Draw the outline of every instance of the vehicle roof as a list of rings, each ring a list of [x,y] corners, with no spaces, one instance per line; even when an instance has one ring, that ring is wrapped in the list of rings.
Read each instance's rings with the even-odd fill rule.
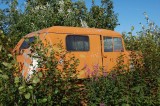
[[[27,34],[26,37],[36,36],[35,35],[35,34],[44,33],[50,33],[65,34],[73,34],[88,35],[104,35],[108,36],[106,35],[111,36],[121,36],[121,34],[117,32],[110,30],[105,29],[89,28],[76,27],[62,26],[54,26],[44,29],[34,32]]]

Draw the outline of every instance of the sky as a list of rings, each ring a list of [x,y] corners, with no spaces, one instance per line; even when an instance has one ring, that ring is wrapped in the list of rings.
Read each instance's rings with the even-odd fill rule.
[[[141,24],[146,25],[146,22],[145,17],[143,13],[146,12],[149,17],[150,20],[156,23],[156,25],[160,26],[160,0],[113,0],[114,5],[114,9],[115,13],[118,13],[118,23],[121,25],[118,25],[115,29],[115,31],[120,32],[118,33],[127,32],[131,31],[131,27],[134,26],[134,33],[141,30],[141,26],[140,23],[143,23]],[[84,0],[86,4],[87,7],[90,8],[92,3],[92,0]],[[95,0],[95,4],[98,5],[100,5],[100,1],[102,0]],[[0,8],[5,8],[5,6],[1,4],[0,3]],[[18,0],[20,4],[24,2],[24,0]]]
[[[155,22],[156,25],[160,26],[160,0],[113,0],[114,5],[114,9],[115,13],[118,13],[118,20],[120,25],[115,28],[115,31],[122,33],[123,32],[127,32],[131,31],[131,27],[134,26],[134,30],[133,33],[137,33],[136,32],[141,30],[141,26],[146,24],[147,23],[145,19],[144,12],[146,12],[148,16],[151,21]],[[93,0],[85,0],[86,3],[89,8],[91,5],[91,1]],[[95,0],[95,4],[97,4],[99,5],[101,0]],[[139,24],[142,23],[142,25]]]

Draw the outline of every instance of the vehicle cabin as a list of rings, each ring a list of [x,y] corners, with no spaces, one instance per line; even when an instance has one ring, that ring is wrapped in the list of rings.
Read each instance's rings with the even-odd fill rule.
[[[114,31],[103,29],[90,28],[72,27],[58,26],[54,26],[52,27],[40,30],[36,32],[31,33],[25,36],[29,39],[29,42],[32,42],[34,40],[34,36],[38,34],[39,37],[43,42],[44,38],[51,44],[56,44],[60,42],[61,40],[63,46],[66,50],[72,52],[70,53],[75,55],[74,56],[80,60],[80,65],[79,63],[78,69],[80,72],[78,77],[81,78],[86,78],[86,70],[82,70],[86,65],[92,70],[94,65],[98,64],[100,66],[104,66],[104,70],[108,72],[116,65],[117,56],[118,57],[121,55],[126,55],[129,53],[125,50],[124,43],[122,36],[118,33]],[[22,38],[17,45],[14,50],[19,51],[24,50],[22,49],[26,50],[29,48],[27,42],[25,42],[24,38]],[[25,66],[25,58],[29,58],[24,53],[23,54],[19,54],[17,57],[17,61],[24,64]],[[26,77],[30,74],[32,74],[29,69],[22,69],[22,75]],[[125,63],[129,62],[128,61],[127,55],[124,59]]]

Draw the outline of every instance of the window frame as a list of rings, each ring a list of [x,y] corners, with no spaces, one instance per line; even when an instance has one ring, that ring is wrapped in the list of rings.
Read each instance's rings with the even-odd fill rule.
[[[67,35],[65,40],[66,44],[66,50],[70,52],[89,52],[90,50],[90,40],[88,35],[81,35],[75,34],[77,35],[73,34],[68,34],[70,35]],[[88,39],[88,50],[68,50],[67,43],[67,37],[69,37],[70,36],[74,36],[74,37],[78,36],[83,37],[87,37]]]
[[[107,53],[108,52],[124,52],[124,45],[122,39],[122,37],[117,37],[107,36],[103,36],[103,52]],[[112,38],[112,51],[105,51],[105,47],[104,42],[105,38]],[[115,51],[114,46],[114,38],[120,38],[121,39],[122,49],[121,51]]]
[[[124,52],[124,48],[123,44],[122,39],[121,37],[113,37],[113,52]],[[122,46],[122,50],[118,51],[114,49],[115,45],[114,46],[115,42],[114,44],[114,38],[119,38],[121,41]]]
[[[113,45],[114,47],[113,42],[113,37],[109,36],[103,36],[103,51],[107,53],[108,52],[114,52],[114,50]],[[105,51],[105,43],[104,42],[105,38],[111,38],[112,40],[112,51]]]

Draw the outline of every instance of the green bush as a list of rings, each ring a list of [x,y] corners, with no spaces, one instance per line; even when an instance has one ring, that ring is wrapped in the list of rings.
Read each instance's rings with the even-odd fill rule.
[[[105,105],[109,106],[116,105],[122,105],[126,106],[135,105],[141,106],[145,105],[150,106],[156,105],[156,106],[160,105],[160,51],[160,30],[153,22],[149,21],[148,17],[146,16],[148,26],[146,27],[143,26],[142,31],[138,32],[136,36],[132,35],[132,31],[128,33],[123,35],[125,42],[127,50],[131,50],[131,54],[130,55],[133,67],[130,71],[126,70],[125,66],[120,63],[123,63],[123,58],[120,57],[117,65],[111,73],[102,77],[97,78],[95,75],[90,79],[85,82],[87,97],[88,105],[99,105],[103,106]],[[103,72],[103,69],[97,68],[97,72]]]
[[[1,80],[0,87],[0,101],[1,105],[54,105],[73,105],[80,104],[82,99],[80,90],[81,88],[78,84],[77,74],[77,70],[76,68],[78,65],[79,61],[73,56],[68,57],[70,58],[66,58],[67,52],[62,48],[61,44],[56,45],[59,47],[59,51],[52,51],[52,49],[55,45],[45,45],[45,46],[38,40],[37,39],[36,46],[32,45],[31,47],[31,51],[35,51],[29,56],[32,58],[37,58],[38,60],[38,68],[40,68],[38,72],[37,73],[34,69],[34,74],[29,81],[26,82],[24,78],[22,78],[20,73],[18,72],[18,68],[16,69],[15,65],[16,61],[11,64],[11,62],[9,62],[15,60],[13,59],[11,54],[7,55],[11,57],[4,56],[9,52],[4,48],[4,43],[2,43],[1,54],[3,58],[1,58],[7,61],[1,63],[0,76]],[[63,63],[58,62],[61,58],[63,61]],[[2,41],[6,38],[2,35]]]
[[[3,34],[3,33],[0,29],[0,105],[8,104],[9,105],[14,104],[15,94],[16,96],[16,91],[14,83],[14,79],[13,72],[17,70],[15,66],[15,62],[11,54],[10,49],[11,51],[10,46],[11,42],[10,38],[9,38]]]
[[[40,69],[37,73],[34,69],[34,74],[28,82],[26,82],[19,72],[19,67],[11,53],[11,49],[13,42],[9,36],[5,36],[1,30],[0,35],[0,105],[77,105],[81,104],[82,105],[86,104],[90,106],[91,105],[98,105],[102,106],[107,105],[122,105],[126,106],[135,105],[147,105],[151,106],[156,105],[156,106],[160,105],[160,40],[160,29],[156,26],[146,17],[148,23],[148,27],[143,27],[141,32],[136,33],[139,35],[133,36],[132,31],[123,35],[127,49],[131,50],[130,59],[132,62],[132,69],[129,71],[123,63],[123,56],[120,56],[117,62],[117,66],[115,66],[114,70],[109,73],[104,72],[103,67],[100,67],[98,64],[93,67],[93,73],[89,73],[93,76],[92,77],[83,81],[79,81],[77,77],[77,68],[79,61],[73,56],[68,57],[68,52],[65,51],[61,44],[55,45],[44,45],[37,39],[37,46],[31,45],[32,54],[29,54],[31,58],[38,58],[38,66]],[[52,48],[57,45],[60,51],[53,51]],[[89,72],[90,68],[86,68],[86,72]],[[100,77],[97,75],[102,73],[104,75]]]

